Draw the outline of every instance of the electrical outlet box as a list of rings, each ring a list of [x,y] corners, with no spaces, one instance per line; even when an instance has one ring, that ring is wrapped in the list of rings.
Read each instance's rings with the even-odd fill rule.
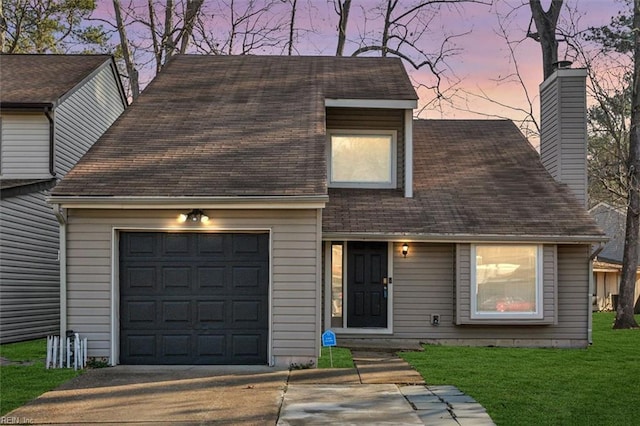
[[[431,317],[431,324],[434,326],[438,326],[440,323],[440,314],[432,314]]]

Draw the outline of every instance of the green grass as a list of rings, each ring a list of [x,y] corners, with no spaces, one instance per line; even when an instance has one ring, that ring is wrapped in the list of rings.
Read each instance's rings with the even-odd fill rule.
[[[82,373],[71,369],[54,369],[46,370],[44,366],[44,360],[46,356],[46,343],[44,339],[32,341],[0,345],[0,356],[13,361],[30,363],[23,365],[10,365],[0,366],[0,416],[5,414],[46,392],[55,388],[64,382]]]
[[[331,347],[331,354],[333,361],[333,368],[354,368],[354,365],[350,349],[337,347]],[[322,349],[321,356],[318,360],[318,368],[331,368],[330,359],[329,347],[323,347]]]
[[[408,352],[400,355],[422,374],[428,384],[447,384],[456,386],[473,397],[485,407],[497,425],[623,425],[638,424],[640,417],[640,330],[611,330],[614,313],[595,313],[593,323],[593,345],[587,349],[533,349],[511,348],[426,346],[424,352]]]

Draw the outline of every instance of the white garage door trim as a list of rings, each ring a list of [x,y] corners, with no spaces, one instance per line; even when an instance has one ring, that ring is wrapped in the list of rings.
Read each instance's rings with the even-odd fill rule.
[[[111,317],[110,321],[111,327],[111,340],[110,338],[111,354],[110,359],[113,366],[119,364],[120,319],[119,305],[120,307],[119,272],[119,238],[120,232],[185,232],[194,233],[198,232],[207,233],[269,233],[269,244],[268,251],[269,255],[268,312],[268,324],[267,357],[269,366],[274,366],[274,359],[272,354],[273,344],[272,340],[273,328],[273,299],[273,271],[273,235],[272,228],[213,228],[199,229],[192,227],[131,227],[113,226],[111,236]]]

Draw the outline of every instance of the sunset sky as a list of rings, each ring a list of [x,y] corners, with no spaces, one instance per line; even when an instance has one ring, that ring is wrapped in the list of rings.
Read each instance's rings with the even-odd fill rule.
[[[541,51],[538,43],[524,37],[530,22],[531,14],[527,0],[494,0],[494,6],[470,3],[462,5],[443,7],[440,14],[427,24],[431,32],[421,38],[421,48],[430,51],[439,50],[443,34],[467,34],[453,39],[449,46],[456,50],[456,54],[448,58],[442,67],[444,79],[440,86],[445,98],[434,104],[434,92],[418,88],[422,107],[428,106],[419,113],[422,118],[461,118],[508,117],[518,121],[522,114],[493,102],[479,99],[476,95],[483,94],[504,105],[528,108],[521,84],[497,82],[513,73],[514,69],[505,40],[497,34],[499,28],[497,14],[504,16],[515,6],[521,6],[504,21],[512,41],[523,40],[515,49],[521,76],[537,111],[537,91],[542,79]],[[303,55],[335,55],[337,18],[330,0],[298,0],[298,12],[296,18],[297,37],[295,47],[296,53]],[[566,4],[579,12],[571,17],[566,8],[562,12],[561,21],[577,22],[577,29],[606,25],[624,6],[623,0],[564,0]],[[353,0],[347,33],[348,41],[344,53],[349,56],[358,46],[363,34],[380,29],[382,20],[372,10],[381,0]],[[227,26],[219,11],[230,1],[218,0],[206,0],[204,8],[212,20],[219,19],[212,27],[223,39]],[[407,66],[415,85],[433,83],[433,78],[425,71],[414,71]],[[113,16],[112,1],[100,0],[98,14],[104,17]],[[277,2],[277,10],[285,19],[290,7],[287,2]],[[252,52],[256,54],[286,54],[282,48]],[[146,0],[132,0],[132,4],[144,11]],[[565,56],[566,48],[560,45],[559,59],[573,59]],[[247,0],[235,0],[236,6],[244,4]],[[131,30],[129,37],[136,37],[136,32]],[[543,5],[547,6],[551,0],[543,0]],[[402,0],[401,4],[412,4],[407,0]],[[151,78],[148,70],[145,78]]]

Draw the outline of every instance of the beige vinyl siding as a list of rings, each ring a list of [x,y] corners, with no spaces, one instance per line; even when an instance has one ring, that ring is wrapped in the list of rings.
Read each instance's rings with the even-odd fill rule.
[[[557,254],[557,322],[552,324],[524,325],[486,325],[456,325],[455,300],[469,297],[468,291],[455,292],[455,279],[469,279],[468,269],[469,244],[461,244],[419,243],[415,242],[410,245],[409,255],[404,259],[401,253],[401,243],[394,243],[393,335],[367,335],[365,339],[390,341],[405,339],[416,341],[449,344],[490,345],[507,346],[536,346],[583,347],[587,345],[588,303],[588,265],[589,247],[585,245],[575,245],[545,246],[545,267]],[[434,326],[430,324],[431,314],[440,314],[440,325]],[[363,336],[346,334],[340,338],[359,339]],[[466,259],[456,274],[456,263],[460,264],[458,259]],[[550,278],[551,274],[545,273],[545,279]],[[553,292],[544,295],[553,297]]]
[[[279,365],[287,365],[291,360],[316,359],[318,352],[317,325],[319,320],[316,305],[317,295],[318,253],[319,230],[316,210],[205,210],[212,222],[207,231],[240,232],[244,229],[265,230],[271,229],[271,257],[272,342],[271,353]],[[110,330],[111,322],[112,235],[112,228],[144,229],[158,231],[177,226],[176,217],[184,211],[172,210],[151,211],[131,210],[70,210],[67,239],[68,291],[68,326],[89,338],[89,356],[109,357],[111,340]],[[185,231],[201,230],[200,226],[184,226]]]
[[[1,199],[0,205],[0,344],[42,337],[59,331],[59,297],[58,224],[51,208],[46,202],[47,192],[40,192]]]
[[[7,113],[2,112],[1,139],[1,172],[3,178],[28,179],[51,178],[49,168],[49,122],[44,113],[30,114]]]
[[[397,133],[397,151],[396,155],[397,165],[397,184],[398,188],[404,188],[404,149],[405,145],[404,138],[404,110],[395,109],[341,108],[331,107],[326,109],[326,130],[338,129],[347,130],[395,130]]]
[[[65,175],[97,140],[124,111],[124,104],[114,72],[110,61],[101,67],[100,71],[64,100],[55,110],[56,128],[55,132],[56,146],[56,174]]]

